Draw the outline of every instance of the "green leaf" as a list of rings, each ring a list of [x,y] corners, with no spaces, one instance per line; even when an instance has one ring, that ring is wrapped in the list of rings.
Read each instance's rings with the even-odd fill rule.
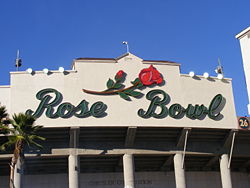
[[[130,92],[131,96],[136,97],[138,97],[144,95],[140,92],[134,91],[132,91]]]
[[[136,91],[132,90],[134,89],[128,89],[130,90],[125,90],[124,93],[131,96],[136,97],[142,96],[143,94],[143,93]]]
[[[131,82],[133,85],[138,82],[141,82],[139,78],[136,78],[135,80]]]
[[[130,95],[133,90],[132,89],[128,89],[123,92]]]
[[[114,81],[111,79],[110,78],[107,82],[107,84],[106,84],[108,89],[112,88],[114,84]]]
[[[116,82],[117,82],[121,81],[122,77],[115,76],[115,78]]]
[[[144,86],[140,81],[139,84],[138,83],[137,88],[140,88]]]
[[[122,87],[123,85],[124,84],[116,83],[115,83],[113,87],[114,89],[118,89]]]
[[[118,93],[120,97],[126,100],[130,100],[130,98],[127,94],[120,92]]]

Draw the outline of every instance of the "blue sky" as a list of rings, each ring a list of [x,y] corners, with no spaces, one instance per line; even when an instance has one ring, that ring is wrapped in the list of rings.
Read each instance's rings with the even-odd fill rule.
[[[60,65],[69,70],[72,59],[80,57],[116,57],[126,52],[125,46],[120,43],[124,40],[129,41],[131,52],[144,59],[165,60],[175,61],[181,64],[181,73],[187,73],[192,70],[199,75],[206,71],[215,76],[214,70],[217,65],[217,58],[220,57],[226,77],[233,78],[233,85],[237,115],[248,115],[246,106],[248,102],[239,41],[235,39],[235,35],[250,25],[249,12],[250,0],[212,0],[208,1],[192,0],[187,1],[183,0],[104,0],[44,0],[40,1],[28,0],[9,0],[0,2],[0,85],[9,85],[9,72],[15,70],[14,63],[17,49],[20,49],[23,62],[22,71],[30,67],[37,71],[44,68],[57,69]]]

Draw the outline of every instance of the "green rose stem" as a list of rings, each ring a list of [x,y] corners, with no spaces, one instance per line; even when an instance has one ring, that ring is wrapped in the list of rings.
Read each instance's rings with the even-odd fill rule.
[[[117,94],[117,93],[125,91],[133,88],[137,86],[140,82],[136,82],[136,83],[129,87],[122,89],[110,91],[94,91],[83,89],[82,88],[83,92],[91,94],[104,95],[108,95]]]

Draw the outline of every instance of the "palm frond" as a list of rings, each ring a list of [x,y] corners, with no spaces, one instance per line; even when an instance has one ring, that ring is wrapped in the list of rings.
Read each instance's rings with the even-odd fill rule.
[[[0,129],[2,132],[6,132],[3,134],[7,133],[5,134],[13,133],[16,131],[12,128],[7,127],[9,126],[4,125],[0,125]]]
[[[0,106],[0,121],[2,121],[5,117],[6,119],[8,115],[7,112],[6,107],[4,106]]]
[[[36,119],[33,116],[21,113],[17,114],[15,114],[13,115],[11,120],[10,121],[13,127],[14,128],[4,128],[12,133],[10,135],[6,135],[9,141],[5,143],[4,147],[6,147],[8,145],[18,143],[16,142],[20,141],[27,144],[28,147],[31,147],[33,145],[37,147],[42,148],[42,146],[35,141],[36,139],[39,140],[45,140],[45,138],[37,135],[36,134],[37,131],[43,127],[34,125]],[[5,126],[0,126],[0,128],[3,127]]]
[[[17,142],[17,140],[15,136],[8,136],[8,141],[3,144],[0,146],[0,150],[1,150],[5,151],[7,148],[13,145]]]
[[[33,116],[24,114],[22,113],[18,113],[20,114],[15,114],[13,115],[13,119],[11,120],[11,124],[16,128],[14,129],[18,129],[19,132],[31,132],[33,131],[35,126],[34,127],[35,118]]]
[[[46,141],[46,138],[36,135],[31,135],[28,137],[32,140],[36,139],[44,141],[45,139]]]
[[[40,149],[44,148],[41,146],[43,145],[38,144],[35,140],[42,140],[42,141],[46,140],[46,138],[36,135],[29,135],[25,140],[28,146],[31,147],[32,145],[39,148]]]
[[[32,145],[40,149],[42,149],[44,147],[40,144],[39,144],[33,140],[28,141],[31,143],[28,145]]]

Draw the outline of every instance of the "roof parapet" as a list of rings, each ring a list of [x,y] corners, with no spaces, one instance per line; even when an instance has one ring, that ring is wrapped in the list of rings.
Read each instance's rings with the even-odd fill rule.
[[[250,27],[249,27],[245,29],[235,36],[235,38],[240,39],[249,33],[250,33]]]
[[[92,62],[99,63],[117,63],[118,61],[119,60],[129,55],[133,55],[133,56],[138,57],[134,55],[130,53],[126,53],[122,55],[117,57],[118,58],[89,58],[91,57],[78,58],[74,59],[71,66],[74,71],[75,67],[75,63],[77,62],[79,62],[94,63]],[[142,60],[142,63],[145,64],[162,64],[169,65],[180,66],[180,64],[172,61],[160,60]]]

